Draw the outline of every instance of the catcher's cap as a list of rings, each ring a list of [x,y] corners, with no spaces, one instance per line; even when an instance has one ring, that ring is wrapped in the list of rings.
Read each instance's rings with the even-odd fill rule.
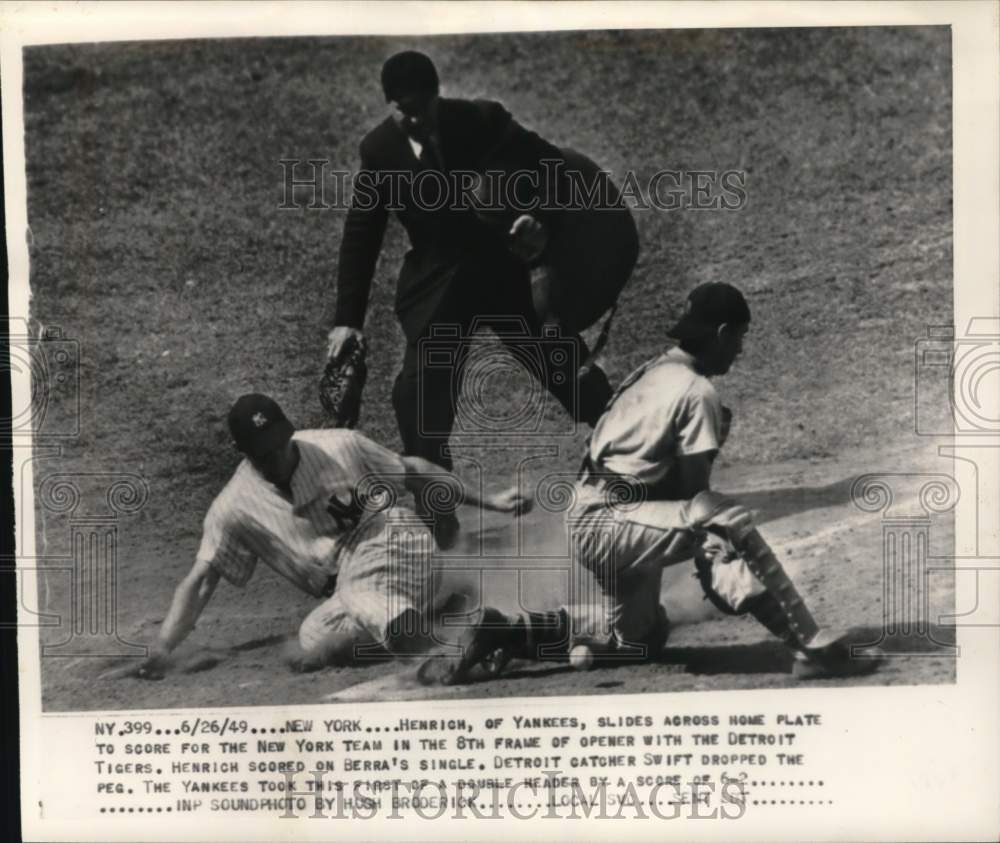
[[[295,432],[294,427],[274,400],[264,395],[254,393],[244,395],[237,399],[228,414],[229,429],[237,447],[240,451],[252,457],[261,457],[285,445]]]
[[[677,339],[693,339],[714,333],[721,324],[735,325],[750,323],[750,309],[743,295],[735,286],[722,282],[710,282],[698,286],[689,294],[684,313],[678,322],[668,331],[668,335]]]

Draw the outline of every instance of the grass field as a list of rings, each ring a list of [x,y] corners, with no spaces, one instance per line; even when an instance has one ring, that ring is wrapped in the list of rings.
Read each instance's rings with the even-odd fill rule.
[[[722,486],[739,490],[787,489],[787,502],[772,513],[778,539],[848,518],[850,478],[862,472],[942,470],[914,429],[914,345],[930,325],[950,323],[952,295],[951,37],[946,28],[561,33],[417,39],[335,38],[127,43],[34,48],[25,52],[25,110],[33,318],[80,342],[82,430],[57,460],[39,460],[35,474],[135,471],[151,488],[148,505],[121,524],[119,583],[123,635],[148,637],[196,550],[203,513],[237,463],[223,421],[230,402],[245,390],[272,393],[301,428],[320,423],[317,395],[342,219],[340,211],[280,210],[283,159],[323,159],[339,170],[356,167],[358,140],[387,112],[377,81],[381,61],[398,48],[420,47],[437,61],[446,96],[498,98],[523,123],[553,142],[582,150],[619,176],[632,169],[643,184],[657,170],[745,170],[748,204],[740,212],[636,211],[642,246],[639,266],[624,293],[605,363],[613,382],[660,349],[688,289],[705,280],[727,280],[746,290],[754,316],[744,355],[719,387],[737,420],[720,464]],[[176,676],[152,689],[138,682],[96,685],[83,666],[51,660],[43,670],[47,708],[234,703],[224,691],[246,670],[246,702],[314,699],[317,686],[349,684],[366,671],[330,671],[311,678],[281,678],[276,647],[231,648],[293,631],[310,604],[269,573],[259,573],[245,594],[224,588],[193,637],[230,655],[210,673]],[[388,396],[403,348],[391,301],[406,235],[392,225],[379,266],[367,323],[372,371],[360,428],[381,443],[400,446]],[[877,625],[880,620],[877,522],[827,543],[866,567],[848,576],[833,566],[803,563],[802,574],[843,623]],[[533,444],[557,446],[537,471],[572,470],[586,431],[560,437],[566,421],[553,408]],[[492,486],[511,482],[513,453],[471,445],[466,455],[481,462]],[[898,664],[885,681],[947,680],[953,675],[951,661]],[[561,693],[568,678],[511,682],[502,693]],[[624,689],[665,690],[678,682],[673,669],[624,681]],[[63,522],[51,515],[44,523],[47,554],[66,552]],[[678,631],[695,645],[720,642],[713,620]],[[57,422],[73,409],[56,391],[47,410]],[[528,385],[516,379],[495,401],[516,403]],[[705,687],[739,686],[741,681],[724,672]],[[730,627],[753,640],[760,635],[741,621]],[[948,606],[951,585],[942,585],[934,597]],[[748,681],[783,682],[780,672]]]

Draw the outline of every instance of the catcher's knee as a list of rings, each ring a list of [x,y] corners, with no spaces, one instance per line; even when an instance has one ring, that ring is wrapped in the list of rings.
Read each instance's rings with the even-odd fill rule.
[[[692,528],[698,528],[708,526],[722,512],[736,505],[735,500],[719,492],[707,490],[699,493],[689,501],[685,509],[685,522]]]

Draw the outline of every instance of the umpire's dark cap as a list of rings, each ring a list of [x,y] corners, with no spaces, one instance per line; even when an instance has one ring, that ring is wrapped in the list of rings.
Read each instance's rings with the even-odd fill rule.
[[[295,429],[278,404],[273,399],[261,394],[252,393],[243,395],[235,402],[228,414],[228,425],[235,444],[240,451],[251,457],[261,457],[284,446],[294,433]]]
[[[381,82],[387,103],[410,94],[437,94],[439,90],[439,81],[436,69],[430,58],[422,53],[414,51],[403,51],[392,56],[384,63],[381,73]]]
[[[749,323],[751,317],[749,307],[743,295],[735,286],[722,282],[710,282],[698,286],[689,294],[684,313],[678,322],[668,331],[668,335],[679,340],[700,338],[716,332],[720,325],[739,325]]]

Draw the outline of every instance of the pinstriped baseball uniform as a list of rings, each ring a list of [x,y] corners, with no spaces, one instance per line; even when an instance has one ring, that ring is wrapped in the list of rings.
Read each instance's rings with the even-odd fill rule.
[[[244,460],[207,512],[198,557],[234,585],[245,586],[260,560],[311,596],[326,598],[303,622],[298,636],[304,649],[383,641],[386,625],[406,608],[425,609],[430,599],[430,534],[416,516],[394,503],[407,494],[403,485],[405,469],[400,457],[351,429],[301,430],[292,436],[300,457],[290,482],[291,496],[264,479],[248,460]]]
[[[587,450],[595,474],[626,475],[647,488],[648,500],[631,507],[609,507],[603,485],[583,480],[577,485],[577,500],[568,514],[577,561],[594,574],[601,590],[599,604],[566,607],[580,639],[612,637],[618,643],[643,643],[662,621],[659,599],[663,566],[690,559],[694,554],[693,536],[685,529],[681,514],[683,504],[672,470],[678,457],[716,451],[722,445],[722,404],[712,383],[694,369],[692,356],[676,347],[645,365],[627,379],[596,426]],[[734,607],[750,596],[765,590],[740,561],[713,568],[713,589]]]

